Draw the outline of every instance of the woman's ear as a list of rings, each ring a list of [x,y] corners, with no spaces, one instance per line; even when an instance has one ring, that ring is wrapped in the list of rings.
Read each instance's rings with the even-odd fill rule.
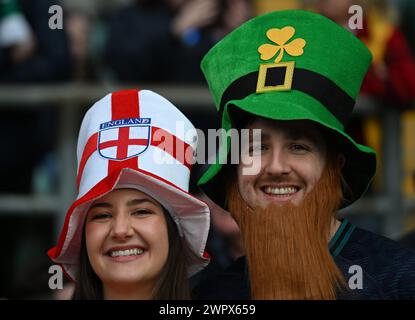
[[[346,161],[345,156],[341,153],[340,152],[337,156],[337,161],[340,169],[342,169]]]

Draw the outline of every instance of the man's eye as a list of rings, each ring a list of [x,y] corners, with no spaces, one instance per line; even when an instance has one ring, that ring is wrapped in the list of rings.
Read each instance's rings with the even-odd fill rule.
[[[268,146],[264,144],[259,144],[261,145],[254,145],[249,147],[249,151],[248,149],[250,155],[251,155],[255,152],[262,152],[268,150]]]
[[[291,150],[299,152],[305,152],[310,150],[310,148],[308,146],[300,144],[292,144],[290,148]]]

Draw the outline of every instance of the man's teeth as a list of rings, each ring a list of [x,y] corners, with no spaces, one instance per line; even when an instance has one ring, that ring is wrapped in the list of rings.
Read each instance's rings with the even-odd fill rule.
[[[145,251],[142,249],[134,248],[136,249],[123,250],[111,251],[110,254],[111,257],[125,256],[138,255],[142,254]]]
[[[296,187],[293,187],[278,188],[268,187],[270,186],[266,187],[264,191],[269,194],[274,194],[283,195],[292,194],[298,191]]]

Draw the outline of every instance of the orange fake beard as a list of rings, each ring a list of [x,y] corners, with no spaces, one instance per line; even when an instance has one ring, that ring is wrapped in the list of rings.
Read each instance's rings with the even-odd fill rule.
[[[342,198],[340,169],[330,164],[335,162],[328,161],[329,165],[325,168],[319,181],[298,206],[291,203],[281,205],[271,204],[265,208],[257,207],[252,210],[242,198],[235,183],[228,189],[228,209],[231,213],[240,227],[243,236],[249,268],[251,292],[252,299],[336,299],[336,290],[344,286],[344,278],[333,260],[328,247],[330,228],[335,213],[339,208]]]

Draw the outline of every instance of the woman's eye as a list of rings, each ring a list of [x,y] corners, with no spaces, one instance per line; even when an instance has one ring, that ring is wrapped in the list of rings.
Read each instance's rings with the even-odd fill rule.
[[[91,219],[92,220],[101,220],[106,219],[111,217],[112,216],[108,213],[99,213],[94,215],[93,215]]]
[[[149,210],[144,209],[140,209],[140,210],[133,211],[132,214],[132,215],[139,216],[151,214],[153,213]]]

